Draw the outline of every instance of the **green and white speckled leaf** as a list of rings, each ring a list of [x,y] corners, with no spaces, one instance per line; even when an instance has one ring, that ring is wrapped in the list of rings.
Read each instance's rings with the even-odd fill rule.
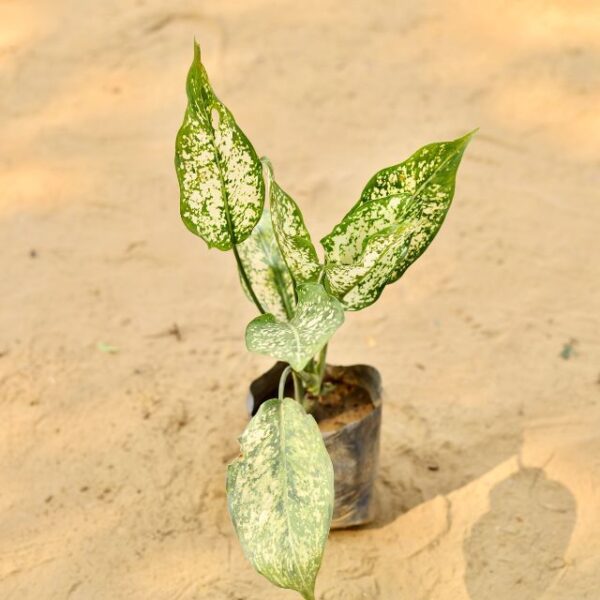
[[[349,265],[355,264],[366,248],[368,241],[372,238],[386,232],[395,227],[414,222],[413,215],[415,211],[414,200],[409,197],[397,195],[357,204],[332,231],[329,235],[321,240],[326,252],[326,263],[331,263]]]
[[[300,283],[317,280],[321,270],[321,266],[315,249],[305,225],[300,209],[295,202],[275,181],[271,178],[270,193],[270,205],[274,232],[285,261],[296,283]]]
[[[187,77],[188,104],[183,123],[177,135],[175,163],[180,189],[180,209],[182,220],[189,230],[203,239],[211,247],[228,250],[248,237],[261,216],[264,202],[264,183],[261,164],[252,145],[238,126],[229,110],[215,95],[200,57],[199,45],[194,45],[194,58]]]
[[[400,194],[415,199],[415,204],[409,218],[420,221],[420,226],[411,239],[410,247],[406,255],[398,260],[398,264],[390,280],[390,284],[398,279],[406,270],[427,248],[438,232],[446,216],[454,196],[456,176],[464,152],[476,130],[456,140],[429,144],[416,151],[409,159],[397,165],[381,170],[372,177],[363,190],[360,202],[370,202],[387,196]]]
[[[326,284],[329,290],[341,300],[347,310],[358,310],[372,304],[380,295],[386,285],[398,279],[402,274],[424,251],[437,233],[446,215],[454,194],[456,172],[465,149],[473,133],[454,141],[432,144],[422,148],[403,163],[378,172],[367,185],[359,201],[330,234],[321,240],[326,252]]]
[[[288,322],[279,320],[272,314],[261,315],[249,323],[246,330],[246,346],[252,352],[267,355],[281,361],[289,363],[295,371],[301,371],[313,356],[320,351],[344,321],[344,310],[339,301],[328,293],[321,284],[310,282],[297,287],[298,299],[294,317]]]
[[[298,591],[307,600],[314,600],[314,588],[331,522],[334,496],[332,463],[315,420],[305,412],[300,404],[289,398],[281,400],[274,399],[263,403],[240,438],[241,456],[229,465],[227,479],[228,509],[245,555],[256,570],[277,586]]]
[[[286,319],[292,317],[294,304],[294,294],[292,278],[282,256],[274,236],[269,210],[265,208],[261,219],[248,238],[237,247],[240,259],[253,290],[265,311],[272,314],[281,319]],[[252,300],[245,284],[244,279],[240,276],[241,283],[248,297]]]
[[[325,284],[328,290],[342,302],[346,310],[360,310],[376,301],[393,275],[399,260],[407,254],[412,236],[419,225],[419,221],[411,218],[414,208],[414,199],[409,197],[392,196],[369,202],[357,204],[351,211],[323,242],[327,252],[325,270]]]
[[[341,301],[346,310],[359,310],[373,303],[378,299],[393,273],[399,257],[405,256],[408,251],[412,234],[410,224],[391,228],[368,239],[363,252],[351,265],[332,263],[327,263],[325,281],[327,289]]]

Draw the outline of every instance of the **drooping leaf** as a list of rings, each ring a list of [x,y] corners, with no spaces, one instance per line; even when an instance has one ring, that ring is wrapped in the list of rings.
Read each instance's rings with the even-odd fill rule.
[[[294,316],[289,322],[279,320],[272,314],[261,315],[249,323],[246,330],[246,345],[250,351],[270,356],[278,360],[287,362],[297,371],[301,371],[313,356],[319,352],[344,321],[344,310],[339,301],[328,293],[321,284],[311,282],[300,285],[297,290],[298,300]]]
[[[285,261],[297,284],[317,280],[321,270],[321,266],[317,254],[305,225],[300,209],[295,202],[275,181],[271,174],[270,185],[270,205],[274,232]]]
[[[445,217],[454,194],[456,172],[465,149],[473,133],[453,141],[431,144],[420,149],[405,162],[378,172],[365,187],[360,200],[327,237],[321,240],[326,252],[326,282],[328,289],[343,301],[347,310],[358,310],[371,304],[377,299],[386,285],[398,279],[402,274],[423,252],[435,236]]]
[[[264,310],[282,319],[290,318],[293,314],[294,296],[292,280],[288,269],[284,261],[274,236],[269,210],[265,208],[261,219],[250,235],[237,249],[243,266],[252,288]],[[252,300],[243,278],[239,278],[250,300]]]
[[[208,246],[224,250],[232,249],[233,244],[243,242],[249,235],[261,216],[264,202],[264,184],[261,164],[252,145],[236,123],[230,111],[215,95],[200,57],[200,47],[195,43],[193,61],[188,74],[187,83],[188,104],[183,123],[177,135],[175,163],[180,187],[180,209],[182,220],[190,231],[204,239]]]
[[[277,586],[298,591],[307,600],[314,600],[314,588],[330,526],[333,508],[333,467],[316,422],[304,410],[300,404],[289,398],[270,400],[262,404],[257,414],[253,417],[240,439],[241,456],[228,467],[227,484],[228,508],[245,555],[255,569]]]

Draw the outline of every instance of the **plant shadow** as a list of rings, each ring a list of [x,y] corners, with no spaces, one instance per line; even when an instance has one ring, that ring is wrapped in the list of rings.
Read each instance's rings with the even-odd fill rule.
[[[448,441],[436,444],[429,441],[427,435],[422,435],[417,432],[412,439],[408,438],[395,448],[389,448],[384,435],[380,456],[379,471],[375,486],[375,495],[376,515],[374,521],[364,528],[376,529],[386,526],[411,509],[440,495],[446,495],[478,478],[509,458],[519,453],[521,438],[520,432],[506,436],[491,447],[488,441],[483,438],[476,443],[469,446]]]
[[[563,557],[572,533],[576,517],[576,501],[569,489],[557,481],[548,479],[543,470],[535,468],[524,468],[495,485],[490,492],[490,510],[475,523],[463,543],[466,568],[465,583],[471,600],[491,600],[509,598],[513,600],[535,600],[542,595],[565,565]]]

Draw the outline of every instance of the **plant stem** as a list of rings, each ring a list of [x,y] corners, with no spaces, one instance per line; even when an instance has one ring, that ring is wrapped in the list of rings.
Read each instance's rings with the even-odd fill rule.
[[[287,378],[292,370],[292,368],[289,364],[284,370],[281,375],[279,383],[278,392],[278,399],[282,401],[284,396],[285,390],[285,385]]]
[[[322,283],[325,273],[325,266],[323,265],[320,271],[317,281],[317,283]]]
[[[290,299],[287,292],[286,287],[280,272],[276,269],[273,269],[273,273],[277,290],[283,304],[287,319],[290,320],[293,316],[293,309],[290,302]]]
[[[293,378],[294,384],[294,388],[295,400],[303,406],[305,405],[304,399],[305,395],[304,387],[301,379],[300,375],[294,371],[292,371]]]
[[[265,314],[265,311],[257,297],[253,289],[246,272],[238,252],[237,248],[237,244],[233,243],[232,247],[235,258],[237,265],[239,271],[245,286],[249,293],[253,301],[261,314]]]
[[[317,359],[316,372],[318,378],[318,382],[319,395],[321,392],[322,386],[326,368],[326,361],[328,346],[326,343],[320,352]]]

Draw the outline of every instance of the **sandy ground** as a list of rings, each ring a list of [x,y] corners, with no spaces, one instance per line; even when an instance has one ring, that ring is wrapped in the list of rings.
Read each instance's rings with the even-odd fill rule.
[[[184,110],[184,80],[196,35],[215,85],[259,151],[270,156],[281,184],[297,198],[316,240],[334,225],[376,169],[402,159],[422,144],[482,127],[462,165],[456,199],[443,231],[425,256],[374,307],[350,316],[332,344],[331,361],[338,364],[370,363],[382,370],[386,391],[377,522],[367,529],[332,533],[318,584],[319,599],[462,600],[594,600],[600,597],[600,220],[598,161],[600,87],[598,11],[595,1],[487,2],[311,0],[305,2],[156,0],[0,0],[0,599],[5,600],[272,600],[295,595],[269,586],[244,560],[227,515],[224,494],[224,466],[237,452],[236,437],[245,426],[244,397],[248,381],[271,363],[244,350],[243,329],[255,312],[240,291],[231,255],[208,250],[179,222],[177,186],[172,163],[174,137]]]

